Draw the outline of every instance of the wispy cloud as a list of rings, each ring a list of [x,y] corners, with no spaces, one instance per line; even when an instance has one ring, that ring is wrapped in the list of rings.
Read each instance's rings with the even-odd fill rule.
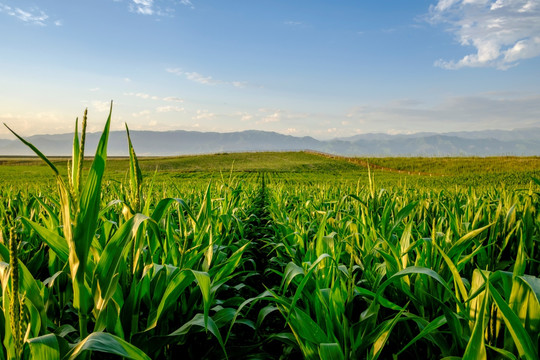
[[[487,93],[470,96],[461,96],[449,97],[436,104],[422,104],[411,101],[395,101],[383,104],[359,106],[348,114],[348,126],[360,125],[367,132],[386,132],[390,129],[418,132],[423,131],[445,132],[449,131],[493,129],[506,129],[535,126],[540,126],[540,94],[507,94]]]
[[[212,76],[205,76],[200,74],[196,72],[185,72],[184,74],[188,80],[190,80],[201,84],[212,85],[220,84],[222,82],[212,78]]]
[[[172,106],[168,105],[170,106],[164,106],[158,107],[156,108],[156,112],[160,113],[171,112],[183,112],[185,108],[177,106]]]
[[[282,118],[286,115],[284,110],[278,109],[259,108],[257,116],[258,120],[256,122],[257,125],[263,124],[276,123],[281,122]]]
[[[148,110],[145,110],[135,113],[130,114],[135,118],[142,117],[150,115],[151,112]]]
[[[143,99],[159,100],[160,99],[158,96],[146,94],[147,93],[138,93],[130,92],[128,93],[124,93],[124,95],[128,96],[132,96],[137,97]]]
[[[244,81],[225,81],[216,79],[211,76],[201,74],[197,72],[184,71],[180,68],[167,68],[166,72],[179,76],[186,78],[186,79],[200,84],[207,85],[230,85],[235,87],[242,88],[248,86],[248,83]]]
[[[230,83],[234,86],[234,87],[243,88],[247,86],[248,84],[247,82],[243,81],[234,81]]]
[[[194,7],[190,0],[180,0],[168,1],[166,7],[163,7],[156,4],[156,1],[152,0],[129,0],[129,10],[132,12],[137,14],[151,16],[151,15],[158,16],[168,16],[170,17],[174,15],[176,5],[180,5],[189,7],[193,9]]]
[[[182,69],[178,68],[168,68],[167,67],[166,72],[176,75],[178,75],[179,76],[183,74],[183,73]]]
[[[133,12],[143,15],[153,15],[155,12],[154,5],[154,1],[152,0],[133,0],[130,4],[130,10]]]
[[[280,122],[282,117],[282,111],[278,110],[279,111],[276,111],[263,117],[261,120],[256,123],[258,124],[263,124],[267,123]]]
[[[192,119],[197,120],[211,120],[215,118],[215,113],[213,113],[207,110],[202,110],[200,109],[196,111],[196,115],[192,117]]]
[[[303,25],[303,22],[299,21],[294,21],[288,20],[290,21],[285,21],[284,23],[285,25],[294,26],[298,26]]]
[[[295,128],[288,128],[283,132],[286,134],[295,134],[299,131]]]
[[[110,109],[111,103],[108,101],[92,101],[91,103],[91,107],[94,111],[101,112],[108,112]]]
[[[274,108],[259,108],[257,112],[253,115],[253,119],[256,125],[261,125],[265,124],[268,125],[273,124],[275,125],[279,123],[281,124],[285,124],[288,126],[294,125],[295,126],[303,126],[309,118],[315,117],[313,114],[301,112],[296,112],[284,109]]]
[[[178,2],[182,5],[187,6],[191,8],[195,8],[194,7],[191,1],[189,0],[181,0]]]
[[[540,56],[540,2],[536,0],[439,0],[437,4],[430,7],[429,14],[429,21],[434,24],[444,23],[450,32],[454,33],[456,37],[462,46],[473,46],[477,52],[469,54],[458,60],[438,60],[435,65],[448,69],[457,69],[465,67],[493,67],[504,70],[515,65],[521,60]]]
[[[243,122],[247,122],[252,120],[254,116],[247,112],[237,112],[234,114],[234,118],[241,118],[239,119]]]
[[[172,96],[160,97],[158,96],[140,92],[127,92],[122,95],[127,96],[134,97],[145,100],[149,100],[161,102],[176,103],[183,103],[184,101],[183,99],[178,97]],[[183,107],[169,105],[165,105],[156,108],[156,112],[160,112],[160,113],[176,111],[176,112],[185,110]],[[94,92],[94,89],[89,90]],[[96,89],[99,90],[99,88]]]
[[[49,20],[49,16],[43,11],[37,7],[33,7],[29,9],[24,10],[18,7],[12,7],[0,2],[0,13],[4,13],[11,16],[15,17],[24,22],[27,23],[40,26],[46,26]],[[59,19],[53,23],[58,26],[62,25],[61,21]]]
[[[57,134],[66,132],[66,124],[64,116],[58,114],[53,112],[27,112],[22,114],[0,113],[0,123],[6,123],[14,130],[26,136],[38,134]],[[4,127],[2,126],[3,129],[0,128],[0,136],[3,138],[13,139],[13,135]]]
[[[169,97],[164,97],[163,99],[164,101],[177,102],[181,103],[185,101],[181,98],[172,96],[167,96]]]

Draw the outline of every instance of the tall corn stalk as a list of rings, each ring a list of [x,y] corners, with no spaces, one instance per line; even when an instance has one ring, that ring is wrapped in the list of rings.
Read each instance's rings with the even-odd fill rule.
[[[9,231],[9,252],[11,272],[10,271],[11,283],[11,290],[10,309],[10,320],[11,330],[14,346],[14,355],[18,358],[22,356],[23,334],[23,328],[21,316],[21,301],[19,293],[19,263],[17,247],[18,246],[14,227],[11,227]]]
[[[68,245],[68,260],[74,295],[73,305],[78,312],[79,322],[79,331],[80,339],[84,339],[88,334],[88,325],[89,315],[93,305],[91,288],[85,277],[87,271],[89,251],[96,231],[101,197],[101,183],[105,169],[107,146],[112,109],[112,101],[110,112],[100,139],[90,171],[85,182],[82,181],[82,174],[86,133],[86,124],[87,112],[85,111],[83,122],[81,139],[79,142],[78,125],[78,118],[76,122],[71,163],[71,171],[67,185],[55,165],[33,145],[24,139],[4,124],[15,136],[34,151],[49,166],[56,176],[57,186],[60,198],[60,204],[64,238]]]

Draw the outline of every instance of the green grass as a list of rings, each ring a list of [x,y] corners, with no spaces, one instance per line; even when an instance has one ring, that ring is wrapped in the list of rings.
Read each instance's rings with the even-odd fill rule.
[[[451,176],[456,174],[465,172],[474,174],[495,173],[520,172],[536,172],[540,171],[540,157],[524,157],[508,156],[504,157],[498,156],[492,157],[405,157],[383,158],[367,158],[363,159],[375,165],[399,170],[415,172],[430,173],[437,175],[444,175]]]
[[[333,160],[303,152],[263,152],[259,153],[240,153],[170,157],[143,157],[139,159],[139,164],[142,171],[146,176],[152,176],[156,169],[159,176],[171,176],[181,177],[215,175],[221,173],[228,173],[232,171],[236,173],[271,172],[330,174],[350,176],[357,176],[366,173],[366,169],[350,163],[345,160]],[[20,181],[20,179],[37,181],[48,173],[47,167],[38,158],[0,158],[0,175],[7,181]],[[109,178],[118,179],[123,179],[129,162],[129,158],[110,158],[106,174]],[[62,172],[66,167],[68,158],[52,158],[51,160]],[[85,168],[89,168],[90,160],[85,160]],[[19,176],[22,172],[24,177]]]
[[[530,182],[532,177],[540,178],[540,157],[506,157],[398,158],[353,158],[327,157],[305,152],[262,152],[258,153],[233,153],[171,157],[143,157],[139,159],[140,168],[146,177],[152,177],[157,170],[157,181],[166,181],[170,178],[179,179],[194,179],[209,180],[221,177],[221,173],[247,174],[261,172],[286,173],[289,181],[337,181],[355,182],[366,177],[367,171],[366,164],[370,164],[379,184],[384,185],[401,183],[415,185],[442,187],[457,185],[463,186],[489,184],[496,186],[503,183],[509,186],[525,186]],[[37,158],[27,157],[22,158],[6,157],[0,159],[0,176],[6,184],[27,183],[50,183],[47,166]],[[108,165],[105,175],[106,179],[124,180],[129,158],[109,158]],[[51,158],[52,163],[65,175],[67,166],[67,158]],[[84,164],[85,168],[89,168],[91,161],[87,159]]]

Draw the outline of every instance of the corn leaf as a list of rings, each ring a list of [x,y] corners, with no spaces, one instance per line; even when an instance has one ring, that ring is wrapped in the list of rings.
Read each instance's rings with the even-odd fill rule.
[[[432,321],[426,326],[424,327],[420,333],[416,336],[395,355],[398,356],[409,347],[415,343],[417,341],[427,336],[442,326],[446,324],[447,324],[447,320],[444,315],[442,315]]]
[[[56,360],[61,358],[60,350],[57,338],[54,334],[49,334],[30,339],[27,342],[30,350],[31,358],[34,359],[52,360]]]
[[[407,306],[405,306],[404,309],[399,312],[393,319],[385,321],[380,329],[377,329],[378,333],[376,338],[371,348],[369,359],[376,360],[380,355],[388,339],[393,328],[401,317]]]
[[[392,234],[399,225],[406,217],[410,216],[415,209],[418,204],[418,200],[407,205],[400,210],[396,216],[393,224],[391,229],[390,230],[389,234]]]
[[[463,356],[464,359],[471,359],[486,360],[487,356],[484,338],[485,320],[485,314],[488,301],[488,294],[483,299],[479,310],[477,314],[476,321],[469,341],[466,348],[465,352]]]
[[[63,237],[52,231],[24,217],[20,217],[21,221],[27,226],[34,230],[40,237],[56,254],[62,262],[67,263],[69,254],[69,250],[67,242]]]
[[[109,333],[101,332],[93,332],[75,346],[66,356],[65,359],[72,360],[76,359],[79,356],[85,351],[96,351],[116,355],[135,360],[151,360],[142,350],[116,336]]]
[[[181,270],[168,282],[165,290],[157,309],[150,313],[147,327],[145,331],[148,331],[155,327],[162,314],[175,304],[177,300],[185,289],[194,281],[194,273],[188,270]]]
[[[337,343],[321,343],[319,349],[319,355],[321,360],[344,360],[345,358],[341,349],[340,345]]]
[[[496,223],[491,223],[487,225],[469,232],[462,237],[456,242],[452,246],[448,252],[448,258],[452,258],[457,255],[458,255],[466,248],[470,245],[469,241],[477,236],[487,229]]]
[[[204,318],[205,328],[207,327],[208,323],[208,316],[209,310],[211,303],[211,282],[208,273],[199,271],[191,270],[200,289],[203,297],[204,314]]]
[[[114,293],[115,289],[113,285],[115,281],[115,275],[117,272],[122,253],[127,250],[125,245],[134,238],[138,231],[141,224],[152,219],[144,215],[140,214],[136,214],[132,218],[122,225],[109,241],[104,249],[96,268],[95,272],[93,288],[95,306],[97,310],[103,309]]]
[[[532,360],[539,359],[538,350],[529,335],[524,328],[519,318],[511,309],[491,283],[488,283],[489,291],[492,297],[502,314],[506,326],[512,337],[520,355],[521,356]]]
[[[219,343],[226,357],[227,357],[227,353],[220,333],[218,327],[214,321],[210,316],[206,320],[204,315],[199,313],[194,316],[194,318],[186,323],[181,327],[167,336],[172,337],[185,335],[190,331],[191,327],[195,326],[203,328],[211,332],[215,336]]]
[[[432,243],[437,249],[443,258],[452,273],[455,285],[456,285],[456,296],[461,295],[461,299],[462,298],[464,302],[467,298],[467,292],[460,274],[455,264],[450,258],[441,248],[434,240]]]

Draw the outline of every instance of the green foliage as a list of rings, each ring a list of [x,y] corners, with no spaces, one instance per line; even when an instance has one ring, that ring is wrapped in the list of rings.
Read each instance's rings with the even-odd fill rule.
[[[2,295],[0,322],[0,359],[28,358],[61,359],[116,357],[136,359],[158,358],[171,359],[181,353],[188,358],[307,358],[312,359],[443,358],[538,358],[540,319],[540,248],[538,158],[486,159],[369,159],[370,171],[362,165],[367,159],[332,158],[309,153],[226,154],[171,158],[137,158],[126,126],[129,159],[106,159],[109,116],[93,161],[84,158],[86,113],[80,137],[76,123],[71,161],[48,158],[24,140],[46,165],[34,165],[35,159],[8,159],[0,167],[4,181],[0,187],[0,276]],[[428,173],[417,175],[395,171],[400,169]]]

